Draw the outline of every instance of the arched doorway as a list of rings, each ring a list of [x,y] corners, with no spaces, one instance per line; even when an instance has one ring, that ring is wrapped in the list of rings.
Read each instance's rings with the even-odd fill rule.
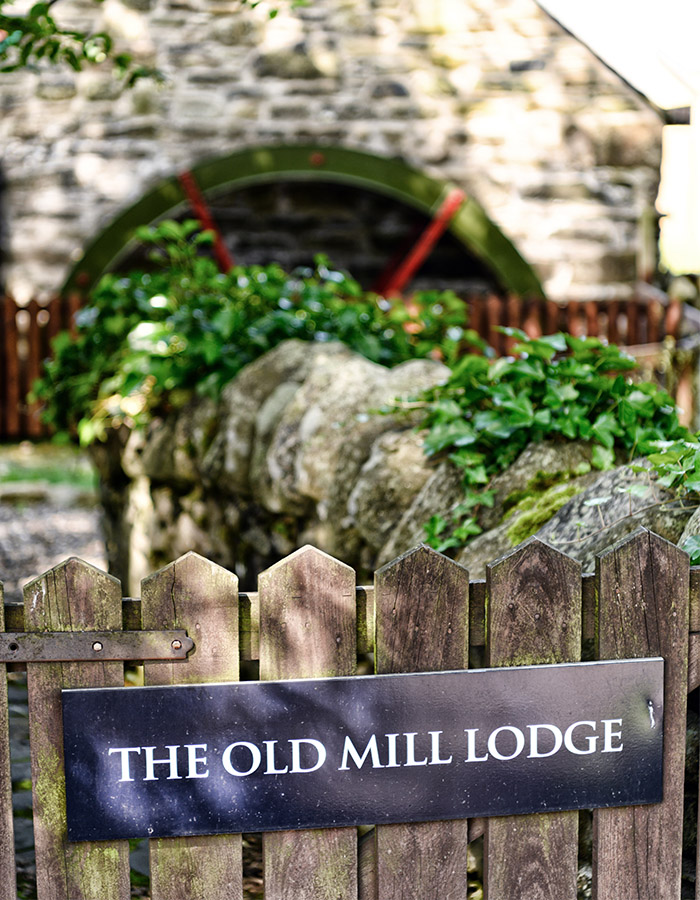
[[[334,263],[350,269],[367,288],[383,266],[387,265],[438,211],[455,186],[408,167],[402,162],[342,148],[297,146],[248,149],[198,164],[191,171],[218,220],[228,220],[232,251],[238,262],[261,262],[254,254],[267,253],[266,263],[274,258],[291,267],[304,261],[300,254],[329,253]],[[471,279],[522,295],[542,294],[541,284],[532,268],[473,198],[466,197],[454,216],[432,263],[426,263],[427,273],[436,286],[451,287],[450,280]],[[190,205],[179,179],[172,175],[118,216],[88,247],[69,275],[64,289],[90,286],[104,272],[120,267],[136,249],[130,238],[135,228],[168,216],[184,216]],[[339,253],[340,242],[324,224],[331,208],[335,216],[342,207],[360,213],[355,223],[379,236],[372,246],[357,247],[356,257],[367,262],[367,255],[376,252],[376,257],[361,273],[348,254]],[[300,238],[298,214],[302,198],[309,200],[308,206],[326,209],[315,217],[307,213],[308,236]],[[257,230],[249,227],[243,236],[245,210],[254,217]],[[353,223],[349,223],[344,239],[347,246],[353,242]],[[387,223],[398,220],[404,214],[393,235]],[[448,279],[438,277],[440,266],[445,273],[455,269]],[[296,242],[278,238],[284,232],[294,237]],[[386,244],[382,258],[381,235],[384,228]],[[268,217],[259,229],[261,210]],[[319,240],[310,246],[314,232]],[[271,236],[276,227],[278,239]]]

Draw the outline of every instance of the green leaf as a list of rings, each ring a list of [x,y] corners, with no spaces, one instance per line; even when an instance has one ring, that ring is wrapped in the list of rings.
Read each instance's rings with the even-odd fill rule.
[[[614,468],[615,462],[615,453],[612,448],[608,448],[598,445],[594,445],[592,451],[591,462],[594,468],[603,471]]]
[[[692,535],[687,537],[681,546],[682,550],[689,554],[691,566],[695,566],[700,565],[700,535]]]
[[[611,412],[603,412],[597,418],[592,429],[594,435],[603,446],[609,449],[615,446],[615,437],[623,434],[621,427]]]

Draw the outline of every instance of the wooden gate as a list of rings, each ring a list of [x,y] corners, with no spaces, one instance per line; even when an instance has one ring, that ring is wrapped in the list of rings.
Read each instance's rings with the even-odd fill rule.
[[[599,557],[595,575],[582,575],[578,563],[534,538],[488,568],[486,581],[471,582],[464,567],[422,546],[377,571],[373,585],[356,587],[354,570],[312,547],[302,548],[260,575],[256,593],[239,593],[236,576],[191,552],[143,581],[141,600],[123,599],[118,581],[72,558],[27,585],[24,606],[6,605],[1,659],[27,661],[38,891],[41,900],[125,900],[130,896],[128,842],[67,843],[60,688],[124,685],[124,662],[107,658],[104,632],[185,629],[196,645],[186,662],[145,662],[145,684],[180,684],[238,680],[240,660],[259,660],[261,680],[355,675],[358,655],[372,652],[378,674],[567,662],[588,658],[665,657],[664,802],[656,805],[595,811],[593,838],[593,896],[601,900],[677,900],[681,897],[687,692],[700,684],[700,569],[690,570],[687,555],[659,537],[642,529]],[[484,834],[484,881],[487,900],[575,900],[579,864],[577,811],[481,820],[380,826],[359,842],[355,828],[270,833],[264,836],[264,891],[268,900],[467,900],[467,844]],[[241,835],[161,839],[150,841],[151,900],[239,900],[242,896]],[[16,900],[5,678],[0,703],[0,899]],[[44,632],[64,632],[65,651],[48,653]]]

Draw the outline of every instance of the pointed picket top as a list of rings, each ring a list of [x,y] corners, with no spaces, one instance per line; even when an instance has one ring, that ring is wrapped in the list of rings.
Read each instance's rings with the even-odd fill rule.
[[[596,557],[596,572],[598,581],[599,613],[598,632],[601,658],[608,658],[611,653],[632,657],[661,654],[666,643],[672,645],[679,635],[687,633],[689,612],[690,568],[688,555],[674,544],[645,528],[641,527]],[[678,633],[673,639],[669,638],[668,632]]]
[[[534,536],[529,538],[510,551],[486,565],[487,577],[489,573],[494,574],[499,567],[506,564],[510,566],[519,565],[545,566],[549,564],[562,565],[566,567],[570,567],[572,572],[581,573],[581,564],[572,557],[543,540]],[[543,574],[547,570],[543,569]]]
[[[190,551],[141,581],[141,597],[142,622],[145,629],[160,629],[183,628],[194,642],[194,648],[188,655],[187,666],[154,664],[146,668],[148,684],[170,684],[238,680],[239,674],[238,635],[239,628],[238,577],[232,572],[194,552]]]
[[[689,557],[687,553],[674,543],[643,526],[639,527],[596,555],[596,561],[597,565],[601,563],[608,558],[622,551],[629,545],[637,545],[641,548],[648,548],[662,554],[670,560],[675,559],[681,567],[689,566]]]
[[[197,585],[197,578],[223,578],[229,580],[234,580],[238,585],[238,578],[236,574],[194,551],[189,551],[143,579],[141,583],[142,591],[149,588],[152,584],[160,579],[174,578],[190,580],[193,585]]]
[[[354,674],[356,667],[357,639],[356,618],[355,573],[351,567],[311,545],[306,545],[259,575],[260,629],[260,670],[262,679],[317,677]]]
[[[580,563],[538,538],[531,538],[506,556],[487,566],[488,658],[491,666],[570,662],[580,659],[581,643],[582,582]]]
[[[92,621],[91,629],[121,629],[121,585],[120,580],[78,557],[71,557],[51,568],[28,583],[23,589],[26,624],[33,630],[70,630],[75,627],[80,628],[84,621]]]
[[[375,651],[376,672],[381,673],[459,669],[468,667],[469,615],[469,573],[465,567],[422,543],[383,567],[375,573],[375,620],[376,624]]]
[[[340,571],[355,572],[351,567],[329,554],[308,543],[294,551],[265,570],[258,576],[260,581],[288,567],[312,567],[317,566],[331,570],[336,567]]]
[[[383,575],[388,570],[394,567],[407,565],[409,562],[414,565],[421,564],[427,569],[432,565],[442,566],[446,565],[447,567],[456,566],[463,572],[469,572],[463,565],[432,548],[424,542],[405,552],[399,556],[383,565],[376,573],[377,576]]]

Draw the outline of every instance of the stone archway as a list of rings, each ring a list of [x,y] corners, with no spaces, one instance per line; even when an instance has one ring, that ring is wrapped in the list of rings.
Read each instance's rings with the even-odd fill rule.
[[[204,196],[213,201],[229,193],[276,183],[306,183],[311,187],[329,184],[353,187],[367,194],[379,195],[418,213],[428,220],[437,212],[455,185],[411,168],[399,160],[380,157],[354,150],[303,145],[299,146],[252,148],[200,163],[191,170]],[[130,238],[135,228],[168,216],[180,216],[190,205],[177,177],[173,176],[158,185],[116,218],[86,249],[81,260],[72,268],[63,290],[89,286],[103,273],[118,266],[135,248]],[[491,281],[501,289],[521,295],[542,294],[539,278],[514,246],[473,198],[467,197],[450,222],[449,231],[453,240],[460,244],[491,277]]]

